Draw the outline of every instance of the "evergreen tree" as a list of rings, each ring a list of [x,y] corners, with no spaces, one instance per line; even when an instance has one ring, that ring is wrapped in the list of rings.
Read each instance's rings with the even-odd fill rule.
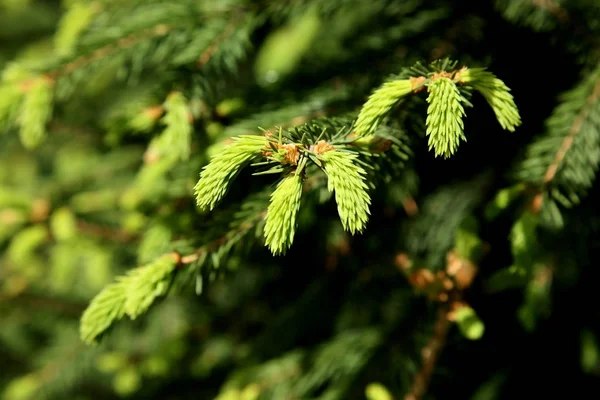
[[[600,186],[594,183],[600,160],[600,2],[593,0],[508,0],[463,2],[418,0],[0,0],[0,357],[0,397],[6,400],[49,399],[153,399],[286,400],[494,399],[594,393],[600,372],[600,317],[594,308],[599,273],[594,261],[600,254]]]

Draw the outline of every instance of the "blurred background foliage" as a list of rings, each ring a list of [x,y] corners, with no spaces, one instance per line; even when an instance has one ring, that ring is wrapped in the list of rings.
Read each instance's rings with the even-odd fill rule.
[[[0,0],[0,398],[7,400],[44,399],[368,399],[469,398],[474,400],[595,394],[600,373],[599,314],[595,309],[600,245],[599,187],[593,184],[600,157],[600,3],[592,0],[404,1],[380,0],[285,0]],[[192,193],[202,167],[235,136],[278,127],[292,129],[313,121],[352,121],[372,90],[390,76],[418,61],[429,62],[449,56],[470,67],[487,66],[511,88],[524,123],[513,133],[503,132],[481,96],[472,98],[475,108],[465,120],[466,141],[450,160],[435,158],[425,145],[425,98],[415,98],[394,109],[389,126],[402,134],[412,157],[389,172],[372,193],[371,217],[364,234],[351,236],[343,230],[325,183],[315,179],[303,202],[295,241],[286,256],[273,257],[262,244],[262,221],[274,180],[242,173],[215,213],[197,211]],[[167,296],[138,318],[119,322],[93,347],[80,340],[79,319],[92,298],[119,276],[172,252],[192,257],[176,274]]]

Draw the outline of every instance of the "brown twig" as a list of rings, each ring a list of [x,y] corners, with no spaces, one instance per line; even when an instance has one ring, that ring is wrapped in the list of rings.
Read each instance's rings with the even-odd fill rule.
[[[12,305],[21,304],[34,309],[48,309],[63,314],[79,318],[85,307],[85,305],[64,300],[57,298],[43,296],[33,293],[23,292],[15,296],[4,296],[0,297],[0,303],[6,302],[10,301]]]
[[[227,25],[224,30],[202,53],[198,59],[196,66],[200,68],[207,64],[218,49],[221,43],[227,39],[232,36],[239,21],[239,16],[235,16]]]
[[[600,79],[596,84],[592,92],[586,100],[586,104],[582,109],[574,120],[569,130],[568,134],[563,141],[558,151],[555,156],[554,160],[548,167],[544,175],[543,182],[546,185],[554,179],[560,164],[573,144],[575,138],[580,132],[582,124],[587,117],[593,105],[597,102],[600,95]]]
[[[450,325],[448,317],[448,305],[442,305],[438,311],[438,315],[434,327],[433,335],[429,340],[426,346],[422,349],[421,356],[422,364],[421,369],[415,377],[411,388],[403,400],[420,400],[426,392],[434,369],[438,360],[446,340]]]
[[[426,345],[422,350],[421,357],[421,368],[414,378],[411,388],[405,396],[403,400],[420,400],[426,392],[438,359],[445,343],[450,326],[455,320],[455,314],[458,309],[469,306],[462,300],[464,290],[468,289],[473,281],[477,272],[477,268],[473,261],[460,256],[454,249],[446,254],[446,268],[435,273],[429,269],[416,267],[413,260],[405,253],[397,254],[394,262],[398,268],[406,274],[409,282],[414,288],[428,296],[430,300],[439,303],[438,314],[434,324],[433,334]],[[487,249],[484,244],[482,250]]]
[[[235,229],[226,233],[226,234],[204,246],[199,249],[195,252],[188,255],[180,255],[179,264],[184,265],[192,263],[198,260],[204,255],[209,253],[213,251],[220,246],[227,242],[230,237],[248,230],[255,226],[258,222],[266,216],[267,211],[265,210],[259,214],[256,218],[245,222]]]
[[[110,227],[98,225],[91,224],[81,220],[77,220],[77,228],[79,232],[87,234],[93,236],[97,237],[111,240],[124,243],[130,242],[136,238],[136,235],[123,231],[110,228]]]
[[[546,10],[556,17],[559,21],[564,22],[568,22],[569,16],[566,10],[558,5],[555,0],[531,0],[534,6]]]

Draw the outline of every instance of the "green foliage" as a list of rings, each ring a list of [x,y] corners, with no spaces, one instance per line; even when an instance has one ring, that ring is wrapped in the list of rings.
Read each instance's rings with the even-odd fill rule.
[[[600,368],[600,350],[598,345],[598,341],[593,332],[586,328],[581,334],[580,340],[581,352],[580,357],[582,369],[587,373],[592,374],[596,373]]]
[[[170,278],[177,265],[177,260],[170,254],[166,254],[145,266],[129,271],[127,275],[117,278],[116,282],[110,284],[95,297],[82,315],[80,333],[83,340],[88,343],[96,343],[99,337],[116,321],[127,315],[132,319],[136,318],[147,310],[157,298],[165,295],[169,287]]]
[[[228,146],[220,153],[214,156],[209,164],[205,166],[200,175],[200,179],[194,188],[195,193],[198,206],[202,209],[208,209],[212,210],[223,197],[232,181],[242,167],[253,159],[260,155],[261,150],[266,149],[266,141],[264,137],[244,135],[233,139],[233,143]]]
[[[255,67],[255,73],[258,81],[269,83],[276,81],[289,74],[295,68],[302,57],[310,47],[315,37],[321,26],[318,16],[314,10],[291,22],[286,26],[272,33],[265,41],[257,56]],[[295,46],[288,46],[293,42]]]
[[[369,207],[371,203],[371,199],[369,195],[365,177],[366,172],[357,162],[358,155],[355,153],[335,150],[326,152],[319,157],[324,163],[324,169],[328,178],[328,190],[335,193],[337,208],[344,229],[352,233],[361,232],[365,229],[369,216]]]
[[[284,253],[292,245],[297,225],[296,217],[300,207],[300,203],[302,192],[302,176],[296,172],[282,179],[272,194],[270,202],[265,219],[266,221],[264,230],[265,240],[266,244],[275,255]]]
[[[177,263],[176,259],[171,255],[167,254],[159,258],[155,261],[143,267],[129,273],[127,295],[124,306],[125,313],[133,320],[148,310],[156,298],[163,296],[167,293],[172,272],[175,270]]]
[[[549,30],[556,27],[557,23],[563,22],[567,15],[561,6],[562,0],[554,0],[546,2],[531,2],[516,0],[496,0],[496,6],[504,15],[508,19],[517,23],[528,25],[537,30]]]
[[[161,121],[166,127],[160,136],[150,144],[150,150],[158,156],[171,156],[183,160],[188,160],[190,152],[192,129],[189,110],[186,99],[181,92],[174,92],[169,95],[164,103],[165,114]]]
[[[91,302],[83,314],[81,318],[80,332],[82,340],[90,344],[97,343],[98,338],[109,329],[113,322],[122,318],[125,314],[125,304],[127,297],[127,291],[129,284],[128,277],[117,278],[116,282],[107,285]]]
[[[556,395],[559,382],[580,382],[568,391],[593,392],[590,376],[599,374],[594,313],[578,313],[595,294],[600,227],[596,204],[600,193],[594,183],[600,158],[598,90],[598,3],[590,0],[512,1],[479,2],[466,13],[454,1],[312,0],[280,2],[237,0],[0,0],[0,353],[7,367],[0,376],[1,397],[10,400],[107,398],[217,398],[223,400],[313,399],[336,400],[444,397],[483,399],[527,396],[519,382],[527,380],[537,396]],[[497,139],[485,134],[494,124],[481,109],[470,110],[469,124],[462,124],[475,91],[490,105],[502,129],[519,132],[518,137]],[[548,327],[565,343],[549,352],[546,340]],[[522,368],[518,354],[537,354]],[[507,179],[509,164],[517,163],[516,173]],[[517,102],[525,104],[522,127]],[[469,137],[468,152],[456,150]]]
[[[25,147],[31,149],[39,145],[46,138],[46,125],[52,116],[53,96],[53,82],[45,78],[37,78],[26,91],[18,118],[20,129],[19,133],[22,142]]]
[[[68,55],[72,53],[75,48],[81,32],[91,23],[97,7],[92,4],[88,4],[78,1],[76,1],[68,7],[68,9],[61,19],[54,38],[56,52],[61,55]]]
[[[16,118],[21,100],[22,94],[17,85],[10,83],[6,83],[4,84],[0,83],[0,129],[4,130],[13,124]]]
[[[547,186],[551,198],[568,208],[579,203],[582,197],[593,184],[600,161],[600,68],[597,68],[571,90],[562,95],[561,102],[546,121],[546,132],[538,136],[527,148],[525,156],[515,172],[516,179],[537,186]],[[551,206],[551,202],[545,203]]]
[[[516,105],[510,90],[503,81],[499,79],[492,73],[483,68],[469,68],[459,73],[460,79],[465,83],[481,93],[493,110],[499,122],[503,129],[513,132],[515,128],[521,125],[521,119]]]
[[[366,391],[366,395],[368,400],[392,400],[393,398],[387,389],[382,385],[378,383],[372,383],[367,386]]]
[[[369,135],[373,133],[381,123],[393,106],[414,90],[411,80],[392,80],[385,83],[378,89],[372,93],[367,101],[362,107],[355,124],[355,131],[357,135],[361,137]]]
[[[479,318],[473,309],[467,306],[464,306],[455,311],[455,319],[458,326],[461,332],[467,339],[474,340],[480,339],[483,335],[485,331],[485,327],[483,323]]]
[[[462,119],[465,115],[464,108],[462,104],[465,100],[452,80],[445,77],[441,77],[428,84],[429,95],[427,99],[429,106],[427,112],[428,116],[426,120],[429,149],[434,149],[435,155],[447,158],[456,152],[461,139],[466,140],[464,133],[464,124]]]

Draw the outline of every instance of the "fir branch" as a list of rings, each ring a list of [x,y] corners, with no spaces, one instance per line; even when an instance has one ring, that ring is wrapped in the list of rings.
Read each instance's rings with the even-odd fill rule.
[[[442,156],[447,158],[456,152],[461,139],[466,140],[464,133],[464,124],[462,119],[465,114],[463,105],[461,104],[464,100],[456,85],[449,77],[443,76],[439,76],[428,84],[429,95],[427,99],[429,106],[427,111],[428,115],[426,122],[429,150],[434,149],[436,156]]]
[[[350,152],[333,150],[324,152],[320,157],[324,164],[324,170],[328,178],[328,190],[331,192],[335,191],[338,213],[344,228],[354,234],[357,232],[362,232],[365,227],[369,217],[369,207],[371,202],[365,177],[366,171],[357,164],[358,154]]]
[[[509,88],[491,72],[485,70],[485,68],[465,68],[457,73],[461,82],[470,86],[481,93],[492,108],[499,122],[503,129],[513,132],[521,123],[519,112]]]
[[[271,196],[271,201],[265,218],[266,222],[264,232],[266,244],[274,255],[285,253],[286,250],[292,245],[296,228],[296,217],[300,207],[300,203],[302,192],[302,177],[296,173],[292,173],[283,179],[278,185],[276,189]]]
[[[233,143],[227,147],[220,153],[214,156],[209,164],[205,166],[200,175],[200,179],[194,188],[198,206],[202,209],[208,209],[212,210],[225,194],[231,182],[242,167],[256,157],[260,155],[261,150],[265,149],[267,145],[266,139],[262,136],[256,136],[244,135],[233,139]]]

